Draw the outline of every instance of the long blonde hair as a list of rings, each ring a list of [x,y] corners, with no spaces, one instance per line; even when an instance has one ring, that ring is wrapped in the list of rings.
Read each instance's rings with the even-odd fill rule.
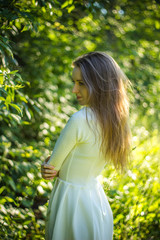
[[[127,88],[130,82],[122,71],[119,66],[112,57],[103,52],[91,52],[77,58],[72,64],[80,68],[83,80],[88,90],[89,94],[88,104],[95,114],[100,124],[101,134],[101,150],[106,158],[113,162],[116,169],[123,169],[128,161],[129,152],[130,152],[131,139],[131,135],[129,126],[128,122],[129,114],[129,101],[127,95]]]

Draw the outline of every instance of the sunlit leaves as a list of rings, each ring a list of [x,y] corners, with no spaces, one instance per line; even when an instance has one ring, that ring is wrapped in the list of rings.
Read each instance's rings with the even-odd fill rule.
[[[1,28],[2,37],[0,37],[1,65],[3,66],[0,73],[0,121],[1,126],[0,151],[2,157],[0,167],[1,173],[0,177],[2,185],[0,191],[2,198],[0,198],[0,224],[2,239],[43,239],[47,200],[52,187],[52,183],[41,179],[40,165],[46,156],[50,155],[58,136],[68,119],[78,108],[77,103],[72,93],[72,87],[70,78],[72,61],[78,56],[89,51],[99,50],[106,51],[115,58],[132,82],[134,90],[131,107],[131,124],[133,135],[133,151],[132,167],[122,176],[116,174],[114,169],[109,170],[104,179],[104,187],[109,199],[114,213],[115,229],[114,239],[130,240],[157,239],[159,229],[158,220],[160,216],[158,211],[159,203],[159,167],[158,163],[159,155],[159,143],[157,139],[160,115],[159,111],[160,107],[159,95],[160,91],[159,48],[160,44],[159,25],[159,4],[155,1],[128,1],[122,0],[108,1],[104,0],[98,1],[58,1],[32,0],[16,1],[2,0],[0,13],[3,21]]]
[[[114,173],[113,169],[107,168],[104,172],[105,177],[103,182],[106,193],[110,200],[111,206],[113,211],[114,219],[115,226],[121,226],[115,229],[115,239],[133,239],[138,240],[145,239],[146,234],[155,240],[158,236],[159,222],[159,209],[160,201],[159,197],[160,191],[160,178],[159,174],[160,170],[159,162],[158,161],[160,153],[160,148],[156,132],[153,136],[144,140],[137,138],[136,142],[137,148],[133,152],[131,165],[129,170],[123,175],[119,175]],[[144,136],[146,135],[142,133],[146,131],[143,127],[143,132],[140,134]]]

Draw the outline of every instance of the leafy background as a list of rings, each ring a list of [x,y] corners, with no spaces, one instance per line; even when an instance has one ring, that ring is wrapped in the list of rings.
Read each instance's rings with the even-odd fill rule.
[[[107,166],[100,176],[100,180],[109,199],[114,216],[114,239],[141,240],[160,240],[160,168],[159,164],[160,148],[159,140],[160,104],[160,71],[159,67],[160,57],[159,53],[160,41],[160,0],[129,1],[123,0],[77,1],[70,0],[66,1],[38,0],[0,0],[0,7],[0,34],[0,52],[1,58],[0,63],[1,67],[0,76],[0,153],[0,235],[1,239],[44,239],[45,216],[49,197],[54,181],[47,181],[41,178],[40,165],[51,152],[61,130],[70,116],[80,108],[71,92],[72,84],[70,80],[71,64],[74,58],[86,52],[96,50],[105,51],[116,59],[133,84],[133,93],[131,97],[131,114],[130,123],[133,135],[133,148],[130,166],[124,174],[117,173],[112,166]]]

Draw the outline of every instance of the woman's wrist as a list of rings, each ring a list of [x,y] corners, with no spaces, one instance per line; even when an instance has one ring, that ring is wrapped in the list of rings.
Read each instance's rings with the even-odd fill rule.
[[[45,160],[44,162],[45,164],[48,163],[49,160],[51,156],[48,156]]]

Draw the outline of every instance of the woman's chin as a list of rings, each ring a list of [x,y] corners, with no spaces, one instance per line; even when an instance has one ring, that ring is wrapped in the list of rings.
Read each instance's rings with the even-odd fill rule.
[[[79,102],[78,101],[79,105],[84,106],[85,104]]]
[[[84,105],[84,103],[83,99],[78,99],[78,102],[80,105]]]

